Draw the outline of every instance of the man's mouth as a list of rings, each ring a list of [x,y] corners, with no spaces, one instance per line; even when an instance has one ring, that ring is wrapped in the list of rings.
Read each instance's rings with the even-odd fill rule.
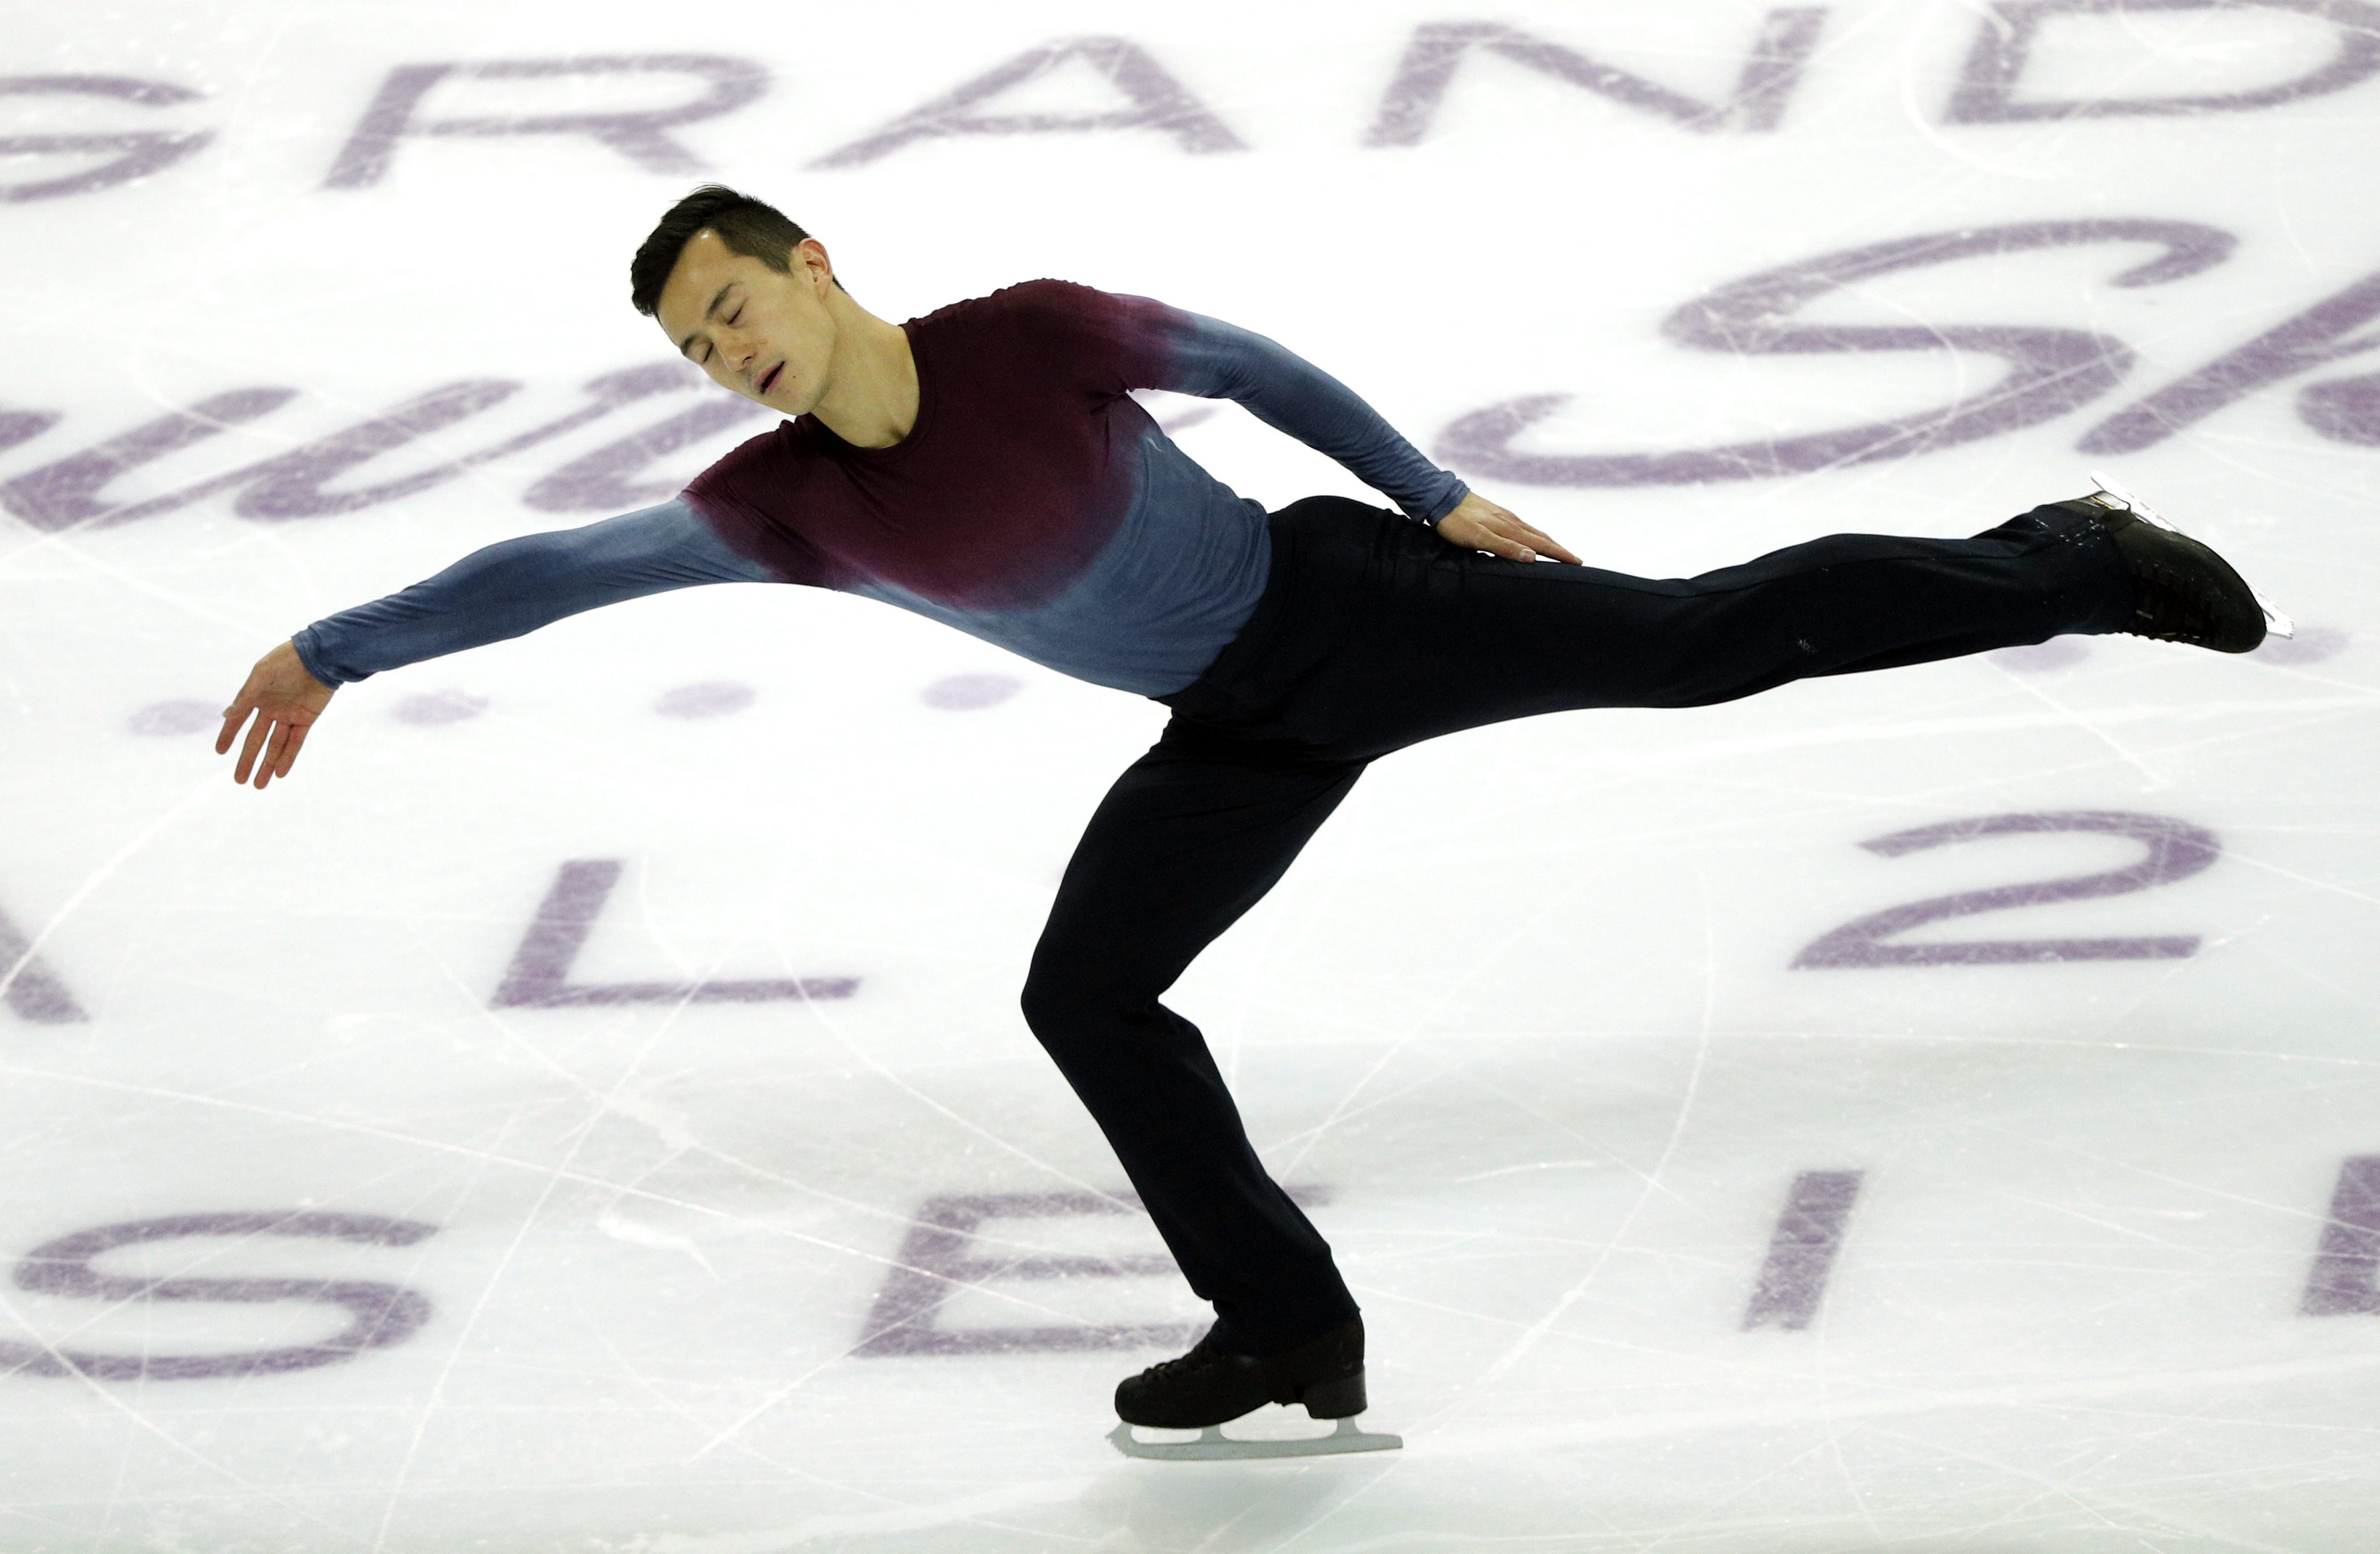
[[[773,385],[783,370],[783,362],[775,365],[761,378],[757,385],[759,393],[765,395],[772,391]]]

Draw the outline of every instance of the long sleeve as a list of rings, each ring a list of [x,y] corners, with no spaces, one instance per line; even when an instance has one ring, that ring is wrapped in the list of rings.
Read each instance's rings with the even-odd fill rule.
[[[644,595],[702,583],[777,581],[768,569],[732,548],[682,499],[581,527],[514,538],[478,550],[432,577],[390,595],[318,620],[297,633],[292,642],[309,672],[326,684],[350,683],[382,670],[521,635],[574,613]]]
[[[1168,382],[1149,385],[1191,395],[1235,400],[1263,422],[1335,459],[1369,485],[1391,498],[1414,520],[1432,523],[1460,503],[1469,489],[1458,477],[1434,465],[1351,388],[1266,336],[1202,315],[1173,310],[1177,324],[1168,342]]]

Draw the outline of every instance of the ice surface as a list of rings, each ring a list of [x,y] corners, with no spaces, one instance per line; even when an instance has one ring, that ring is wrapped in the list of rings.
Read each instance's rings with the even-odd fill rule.
[[[0,34],[0,297],[11,366],[1,407],[0,1142],[0,1551],[2338,1551],[2366,1548],[2380,1498],[2380,1047],[2374,1034],[2380,680],[2373,654],[2380,206],[2368,194],[2380,90],[2370,6],[1619,3],[734,6],[16,2]],[[1373,1413],[1403,1451],[1279,1464],[1123,1462],[1104,1440],[1113,1380],[1179,1347],[1199,1322],[1106,1147],[1015,1012],[1021,973],[1076,830],[1163,713],[859,601],[752,586],[653,597],[344,690],[286,783],[236,789],[210,735],[250,661],[297,628],[500,539],[641,505],[756,428],[713,389],[667,387],[570,424],[600,374],[670,365],[622,272],[658,211],[702,177],[768,194],[824,239],[857,299],[891,319],[1042,274],[1154,296],[1269,333],[1352,383],[1426,448],[1602,566],[1678,576],[1839,529],[1963,534],[2109,473],[2225,555],[2301,624],[2298,639],[2236,660],[2119,636],[1803,686],[1714,709],[1538,719],[1438,742],[1378,764],[1284,882],[1182,983],[1279,1178],[1308,1195],[1366,1310]],[[1353,481],[1239,412],[1166,404],[1186,449],[1269,505]],[[650,463],[621,440],[672,424]]]

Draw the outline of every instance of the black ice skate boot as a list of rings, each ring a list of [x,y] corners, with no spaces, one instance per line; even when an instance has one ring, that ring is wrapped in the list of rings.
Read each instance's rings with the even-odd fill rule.
[[[1353,1416],[1365,1412],[1364,1329],[1359,1316],[1293,1350],[1266,1357],[1230,1353],[1202,1340],[1184,1356],[1159,1364],[1119,1384],[1114,1401],[1122,1423],[1109,1438],[1129,1455],[1191,1458],[1275,1456],[1391,1449],[1402,1444],[1397,1437],[1365,1434],[1353,1427]],[[1326,1437],[1282,1440],[1244,1440],[1223,1437],[1216,1427],[1269,1403],[1302,1404],[1312,1418],[1341,1421],[1338,1433]],[[1155,1444],[1141,1442],[1131,1434],[1133,1426],[1204,1431],[1197,1442]]]
[[[2138,499],[2094,471],[2091,477],[2099,489],[2088,496],[2058,505],[2090,513],[2107,531],[2130,567],[2135,587],[2135,612],[2122,632],[2235,654],[2252,652],[2269,634],[2293,636],[2292,623],[2261,598],[2214,550],[2182,533]]]
[[[1230,1353],[1211,1347],[1204,1339],[1184,1355],[1158,1364],[1118,1385],[1115,1400],[1117,1414],[1128,1424],[1165,1428],[1199,1428],[1232,1420],[1269,1402],[1304,1403],[1312,1417],[1333,1420],[1360,1413],[1366,1406],[1363,1363],[1365,1332],[1359,1316],[1305,1344],[1278,1355],[1259,1357]]]

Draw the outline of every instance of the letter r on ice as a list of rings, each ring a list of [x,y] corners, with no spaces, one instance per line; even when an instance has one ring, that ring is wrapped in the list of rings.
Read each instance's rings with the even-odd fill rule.
[[[698,170],[704,164],[665,132],[667,128],[727,113],[759,97],[767,87],[767,73],[755,62],[714,55],[655,55],[419,64],[394,67],[359,119],[324,183],[328,188],[360,188],[377,184],[386,173],[399,141],[407,137],[587,134],[651,172],[677,174]],[[447,79],[509,80],[649,72],[684,73],[707,81],[707,91],[687,102],[665,108],[500,116],[422,117],[419,111],[423,98]]]

